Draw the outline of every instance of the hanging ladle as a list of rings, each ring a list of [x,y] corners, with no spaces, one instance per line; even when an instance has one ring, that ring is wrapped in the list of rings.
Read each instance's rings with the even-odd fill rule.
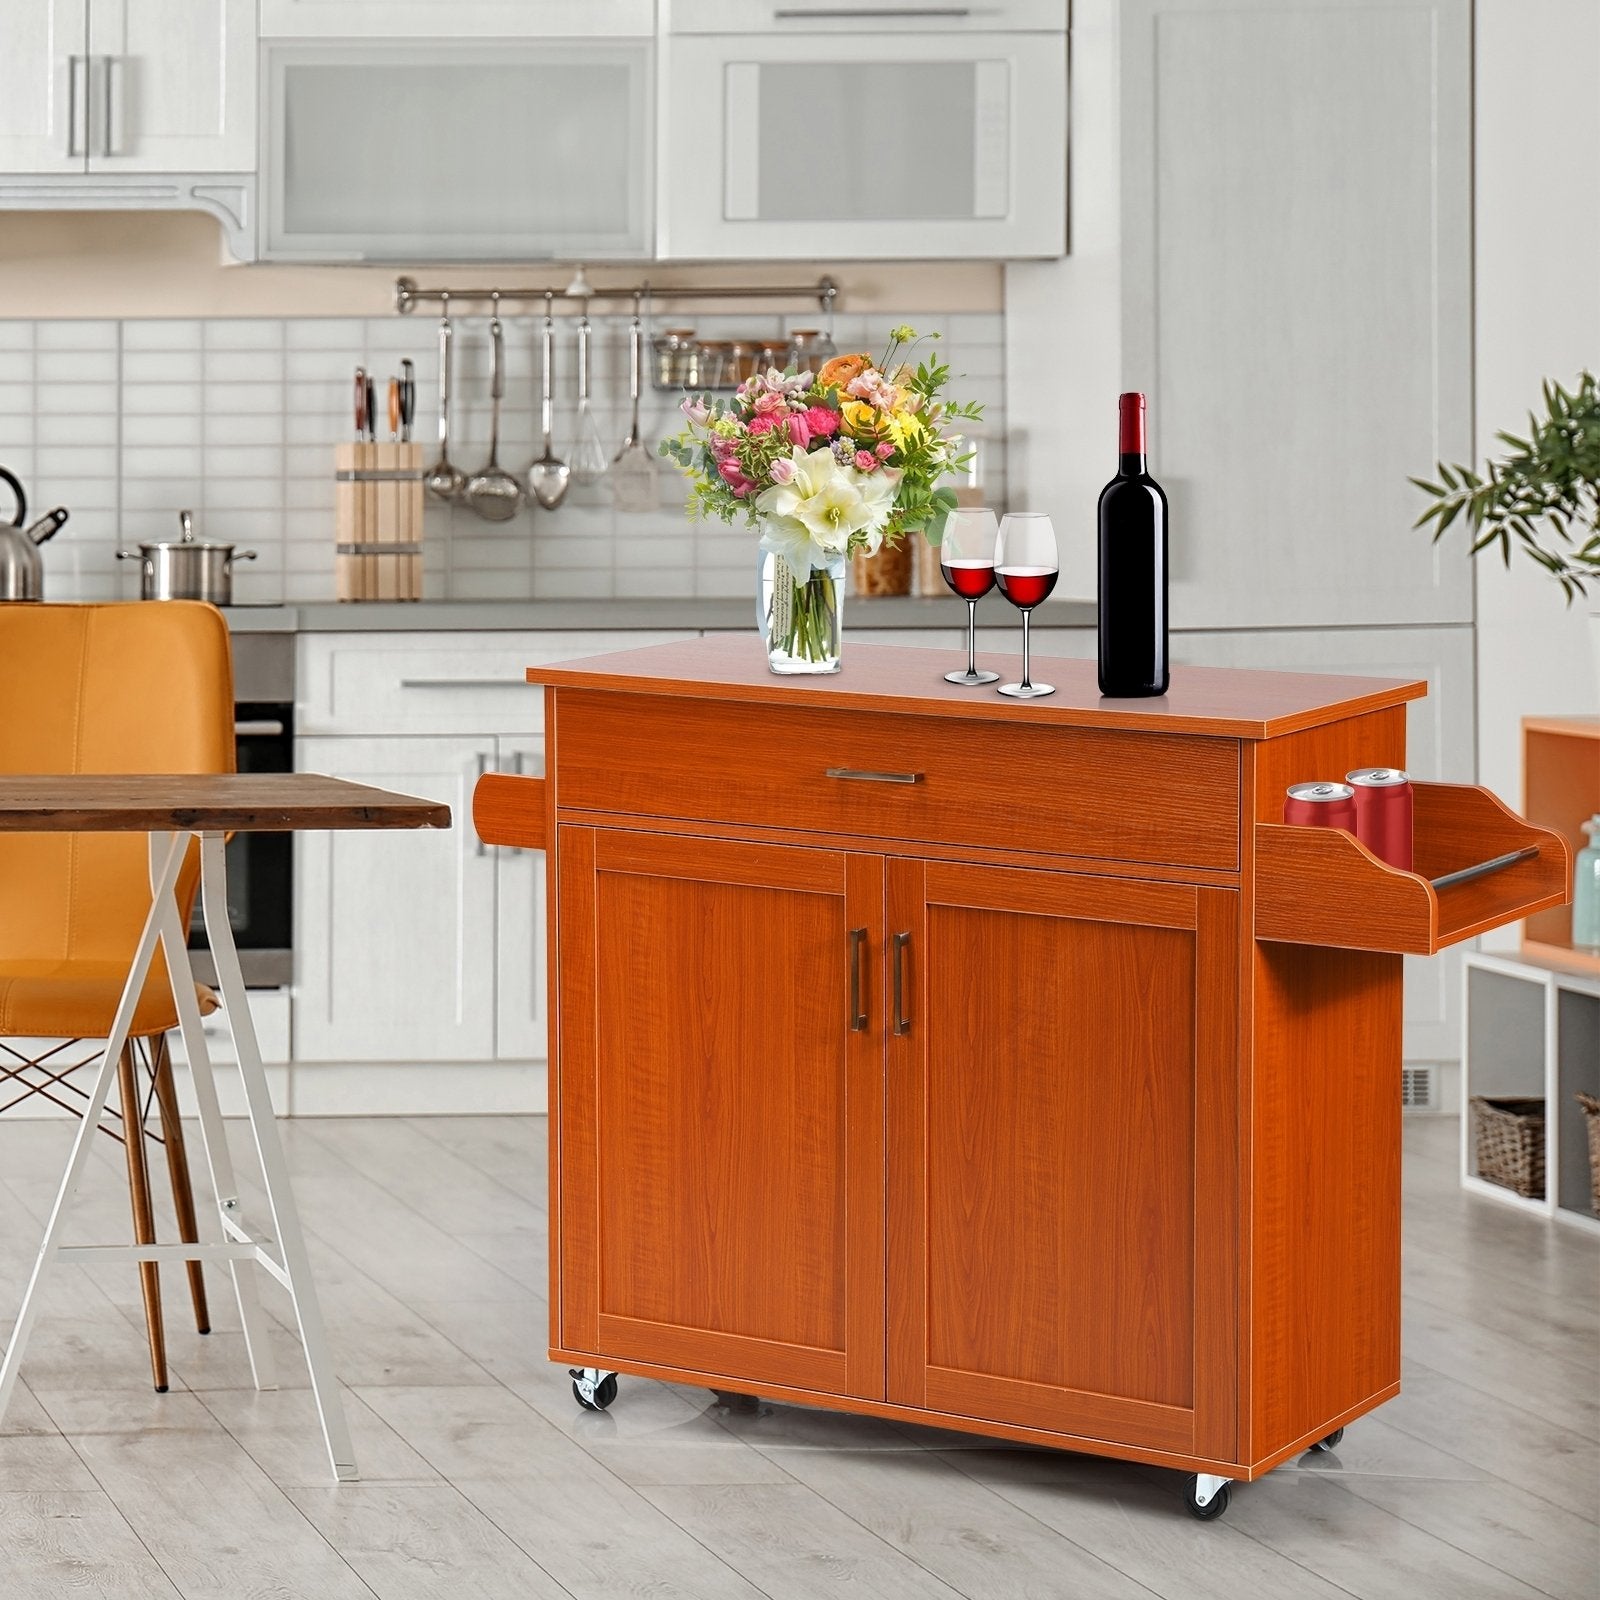
[[[504,393],[504,350],[503,329],[498,317],[499,293],[493,295],[493,313],[490,325],[491,357],[491,427],[489,453],[484,467],[466,483],[465,497],[472,510],[486,520],[497,522],[508,521],[516,515],[522,503],[522,489],[518,479],[499,465],[498,456],[501,404]]]
[[[428,494],[441,501],[453,501],[461,495],[466,481],[465,475],[448,459],[451,388],[452,327],[449,318],[449,296],[447,292],[441,296],[443,308],[439,331],[439,398],[438,421],[439,457],[423,479]]]
[[[541,418],[542,432],[542,453],[531,465],[528,472],[530,492],[543,508],[553,510],[563,501],[569,485],[570,471],[566,463],[555,454],[553,447],[553,382],[554,326],[551,311],[554,293],[547,291],[545,295],[546,306],[542,334]]]

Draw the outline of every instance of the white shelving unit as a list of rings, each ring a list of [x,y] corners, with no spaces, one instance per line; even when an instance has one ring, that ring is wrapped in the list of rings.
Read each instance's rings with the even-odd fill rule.
[[[1525,958],[1474,952],[1465,955],[1463,967],[1463,1095],[1460,1150],[1461,1184],[1468,1191],[1529,1212],[1600,1233],[1591,1204],[1587,1136],[1583,1111],[1575,1098],[1579,1090],[1600,1097],[1600,977]],[[1545,1197],[1532,1200],[1478,1177],[1470,1100],[1474,1096],[1543,1098],[1546,1106]]]

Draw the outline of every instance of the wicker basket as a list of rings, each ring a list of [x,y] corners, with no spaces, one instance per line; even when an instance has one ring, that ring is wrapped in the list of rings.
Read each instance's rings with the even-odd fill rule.
[[[1580,1091],[1576,1097],[1585,1114],[1589,1156],[1592,1211],[1600,1217],[1600,1101]]]
[[[1507,1188],[1525,1198],[1543,1199],[1545,1191],[1545,1102],[1540,1099],[1494,1099],[1473,1096],[1470,1103],[1474,1120],[1478,1177]]]

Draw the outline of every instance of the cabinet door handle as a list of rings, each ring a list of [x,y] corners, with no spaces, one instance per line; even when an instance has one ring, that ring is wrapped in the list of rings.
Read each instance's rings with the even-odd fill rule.
[[[911,935],[908,931],[894,934],[892,941],[893,964],[892,969],[893,993],[893,1013],[892,1031],[897,1037],[909,1033],[911,1022],[905,1011],[905,952],[911,941]]]
[[[891,772],[840,767],[825,768],[825,777],[832,779],[850,781],[861,781],[900,784],[915,784],[922,781],[923,774],[919,772]]]
[[[114,70],[117,58],[111,55],[101,56],[103,76],[103,108],[102,149],[103,157],[110,158],[117,154],[113,139],[114,95]]]
[[[69,159],[87,155],[87,129],[81,149],[78,138],[80,105],[79,96],[79,77],[80,67],[87,71],[89,60],[88,56],[70,55],[69,59],[67,153]],[[84,98],[84,110],[87,111],[87,93]]]
[[[866,1031],[867,1018],[863,1000],[862,968],[867,932],[865,928],[849,929],[849,1010],[851,1031]]]
[[[528,687],[523,680],[513,675],[502,678],[474,677],[405,678],[399,679],[399,686],[404,689],[433,689],[450,690],[514,688]]]
[[[487,753],[479,752],[476,757],[476,776],[478,780],[483,779],[490,770],[491,758]],[[481,835],[475,833],[475,841],[474,850],[477,857],[486,857],[489,852],[489,847],[484,841]]]
[[[775,21],[845,20],[903,20],[907,19],[926,20],[933,19],[956,20],[968,18],[971,14],[970,8],[958,6],[919,6],[915,7],[885,7],[860,9],[842,8],[821,9],[777,8],[772,14]]]

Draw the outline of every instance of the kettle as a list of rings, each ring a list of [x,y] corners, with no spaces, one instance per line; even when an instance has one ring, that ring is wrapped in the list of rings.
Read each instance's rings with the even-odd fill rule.
[[[10,525],[0,523],[0,601],[37,601],[42,598],[43,564],[37,547],[53,536],[69,520],[65,508],[56,508],[27,528],[23,527],[26,517],[26,495],[17,477],[0,466],[0,479],[13,493],[16,507]]]

